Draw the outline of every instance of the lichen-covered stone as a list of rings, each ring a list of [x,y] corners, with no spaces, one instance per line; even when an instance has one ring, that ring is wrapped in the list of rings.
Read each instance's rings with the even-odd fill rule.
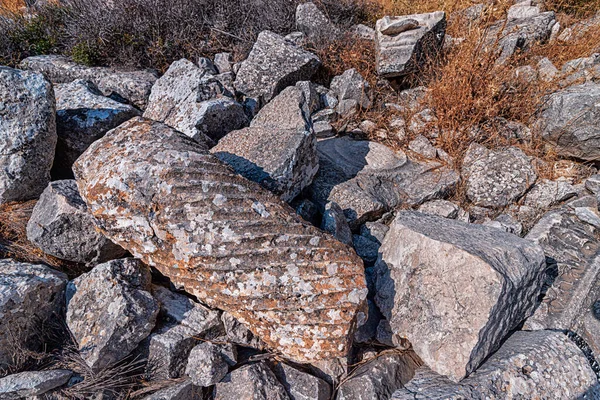
[[[0,66],[0,204],[15,201],[31,200],[38,197],[50,182],[50,171],[54,158],[57,139],[54,90],[42,74],[8,68]]]
[[[459,212],[459,207],[455,203],[445,200],[433,200],[423,204],[419,207],[419,211],[423,213],[435,215],[446,218],[453,219],[457,219]]]
[[[303,362],[346,355],[348,336],[358,309],[365,301],[366,291],[362,262],[350,248],[305,222],[288,206],[268,191],[236,174],[201,145],[163,124],[135,117],[92,145],[77,162],[74,169],[82,195],[103,232],[110,238],[170,278],[174,284],[183,288],[210,306],[228,311],[271,347],[289,358]]]
[[[125,254],[125,250],[112,242],[95,229],[95,224],[92,216],[88,212],[85,203],[79,194],[75,180],[52,181],[41,196],[35,207],[27,225],[27,239],[46,253],[65,260],[81,263],[100,263],[121,257]]]
[[[339,31],[326,16],[313,2],[306,2],[308,3],[299,4],[296,9],[295,18],[297,29],[305,34],[309,39],[314,41],[325,40],[334,40],[339,33]]]
[[[233,399],[242,400],[290,400],[283,386],[278,381],[273,372],[262,362],[253,364],[247,365],[233,371],[226,376],[221,382],[216,384],[213,394],[214,400],[229,400]]]
[[[306,187],[311,183],[319,167],[317,153],[317,142],[316,137],[306,118],[310,113],[309,100],[301,89],[294,87],[289,87],[284,90],[260,111],[253,120],[250,127],[232,132],[222,139],[211,151],[218,158],[233,167],[236,172],[281,196],[284,201],[291,201]]]
[[[242,62],[234,83],[236,89],[248,97],[256,99],[262,106],[268,102],[285,88],[294,84],[299,81],[309,80],[316,71],[320,64],[319,57],[287,41],[282,37],[270,31],[263,31],[259,35],[247,59]]]
[[[522,150],[512,147],[496,150],[489,150],[483,146],[476,144],[472,144],[466,153],[462,169],[462,175],[466,182],[466,192],[469,199],[474,205],[484,207],[503,207],[518,199],[535,183],[537,176],[529,158]]]
[[[144,117],[165,123],[199,142],[207,143],[207,137],[216,142],[231,131],[243,128],[248,122],[242,106],[230,97],[231,95],[216,78],[186,59],[182,59],[172,63],[167,71],[153,86],[148,105],[144,113]]]
[[[120,361],[132,352],[137,346],[153,329],[159,309],[158,304],[149,292],[151,278],[149,269],[136,259],[119,259],[98,265],[94,269],[70,282],[68,288],[68,301],[66,319],[68,327],[79,347],[79,353],[92,370],[97,372]]]
[[[381,256],[376,265],[377,304],[388,321],[394,334],[411,342],[416,353],[435,371],[457,381],[474,371],[484,359],[497,349],[507,334],[533,313],[543,282],[545,267],[545,259],[542,249],[534,243],[495,229],[410,211],[398,213],[380,249]]]
[[[441,50],[444,40],[446,25],[446,16],[444,12],[439,11],[431,13],[409,15],[398,17],[391,17],[387,16],[377,21],[376,26],[377,61],[377,70],[379,75],[386,78],[398,78],[415,71],[424,61],[428,57]]]
[[[38,334],[41,322],[48,318],[52,317],[53,313],[59,313],[64,300],[64,291],[67,280],[66,275],[42,265],[36,265],[18,262],[11,259],[1,259],[0,264],[0,369],[10,366],[18,348],[27,348],[28,342]]]
[[[43,73],[52,83],[68,83],[80,79],[88,80],[94,83],[105,96],[127,101],[142,109],[146,106],[153,85],[159,76],[155,71],[148,70],[126,71],[102,67],[89,67],[75,63],[67,57],[55,55],[30,56],[20,63],[20,68]]]
[[[265,348],[264,343],[258,338],[244,325],[237,320],[234,316],[227,312],[223,312],[221,317],[225,330],[225,336],[228,342],[242,346],[261,350]]]
[[[74,162],[87,148],[92,143],[102,137],[105,133],[131,118],[142,113],[131,105],[121,103],[102,95],[93,83],[83,80],[77,80],[70,83],[54,85],[56,99],[57,121],[57,133],[58,139],[53,170],[64,177],[72,176],[71,167]]]
[[[49,370],[47,371],[41,371],[23,372],[6,376],[0,379],[0,399],[5,400],[16,400],[26,398],[31,398],[31,396],[38,396],[64,385],[67,383],[73,374],[70,370]]]

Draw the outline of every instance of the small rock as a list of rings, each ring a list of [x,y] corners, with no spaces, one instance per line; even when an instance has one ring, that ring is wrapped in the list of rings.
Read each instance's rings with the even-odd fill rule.
[[[296,26],[298,30],[303,32],[311,41],[327,40],[331,40],[338,36],[339,32],[323,12],[321,12],[315,4],[311,2],[307,2],[298,5],[296,9],[296,13],[295,17],[296,21]]]
[[[56,126],[56,111],[53,87],[42,74],[0,66],[0,204],[9,202],[30,200],[39,197],[50,181],[50,171],[54,158],[57,139]]]
[[[411,18],[397,19],[393,19],[389,16],[385,16],[380,20],[379,27],[379,32],[385,35],[391,36],[396,35],[402,33],[406,31],[413,30],[419,28],[419,21],[415,19]]]
[[[233,349],[233,359],[229,359],[223,350],[224,345],[218,345],[208,342],[203,342],[193,348],[188,359],[186,370],[186,374],[190,377],[194,385],[202,387],[209,387],[219,382],[227,375],[229,367],[235,365],[237,356],[234,348],[230,345],[227,345]]]
[[[412,133],[419,135],[424,135],[430,138],[434,138],[438,136],[437,130],[437,125],[438,119],[433,110],[426,108],[413,116],[410,121],[408,128]]]
[[[336,111],[335,110],[330,108],[326,108],[315,113],[311,116],[311,119],[314,125],[315,123],[322,122],[333,123],[333,122],[337,121],[338,116]],[[337,105],[337,101],[336,99],[336,103]]]
[[[546,266],[542,249],[531,242],[499,230],[409,211],[400,212],[392,224],[380,250],[381,256],[376,266],[376,303],[388,321],[395,336],[408,339],[424,362],[435,371],[457,382],[474,371],[484,359],[497,349],[504,338],[535,310],[537,297],[541,290]]]
[[[483,225],[493,227],[504,231],[510,233],[520,236],[523,231],[523,225],[517,220],[512,216],[508,214],[501,214],[493,220],[484,222]]]
[[[214,59],[214,64],[217,69],[219,74],[227,73],[229,72],[233,72],[233,64],[232,57],[231,53],[222,52],[224,53],[219,53],[215,54]]]
[[[120,259],[101,264],[69,283],[67,312],[66,317],[68,327],[78,344],[81,356],[92,369],[97,372],[118,362],[130,354],[142,340],[148,336],[154,326],[159,309],[158,303],[148,291],[150,283],[150,270],[136,259]]]
[[[336,93],[340,102],[347,100],[355,100],[361,108],[366,109],[370,108],[372,106],[370,85],[368,83],[355,69],[348,69],[343,74],[333,78],[330,86],[332,91]]]
[[[11,259],[0,259],[0,368],[5,369],[11,365],[17,349],[27,348],[31,341],[38,342],[42,322],[60,312],[64,299],[64,291],[67,280],[67,276],[46,266],[21,263]],[[37,345],[41,343],[31,343]]]
[[[220,382],[215,385],[213,396],[215,400],[247,399],[260,400],[290,400],[284,388],[278,381],[275,375],[263,362],[253,364],[247,365],[235,370],[230,373]]]
[[[221,318],[225,328],[227,341],[242,346],[262,350],[265,346],[262,341],[253,335],[251,331],[228,312],[223,312]]]
[[[524,1],[526,2],[521,2],[516,4],[512,6],[508,9],[507,17],[509,20],[534,17],[540,14],[540,10],[539,6],[535,6],[531,5],[529,1]]]
[[[193,386],[192,382],[189,380],[168,387],[160,390],[149,396],[142,399],[144,400],[201,400],[202,398],[200,389]]]
[[[360,39],[364,40],[375,41],[376,35],[376,33],[374,29],[367,26],[363,24],[356,24],[358,25],[353,25],[350,29],[351,32]]]
[[[542,81],[547,82],[551,82],[559,75],[559,71],[550,60],[546,56],[538,61],[537,67],[538,71],[538,75]]]
[[[313,122],[313,130],[317,138],[325,138],[332,137],[336,135],[336,133],[334,129],[330,123],[326,121],[319,121],[317,122]]]
[[[437,151],[436,149],[427,138],[422,135],[418,135],[416,138],[409,142],[408,147],[410,150],[426,158],[431,159],[435,159],[437,155]]]
[[[264,105],[288,86],[294,85],[297,81],[309,80],[320,65],[320,61],[317,56],[294,45],[287,42],[283,37],[268,31],[263,31],[259,35],[249,56],[241,65],[234,84],[237,90],[247,96],[258,100],[259,104]]]
[[[320,228],[332,235],[341,242],[350,245],[352,245],[353,240],[351,231],[343,211],[337,203],[333,202],[328,202],[325,207]]]
[[[440,217],[452,219],[457,219],[459,212],[459,207],[455,204],[449,201],[445,200],[434,200],[425,203],[419,207],[419,211],[423,213],[440,216]]]
[[[308,38],[304,32],[292,32],[290,33],[284,37],[285,41],[298,47],[302,47]]]
[[[197,64],[200,69],[203,73],[205,75],[217,75],[219,72],[213,62],[209,59],[205,57],[199,57]]]
[[[125,254],[125,250],[112,242],[95,229],[94,219],[88,212],[85,203],[79,194],[75,180],[64,180],[51,182],[36,204],[27,226],[27,239],[44,252],[61,259],[81,263],[101,263],[121,257]]]
[[[380,247],[380,243],[361,235],[352,235],[353,240],[352,244],[356,252],[366,263],[373,264],[377,259],[378,255],[378,251]]]
[[[548,180],[542,180],[536,183],[527,194],[523,202],[523,205],[543,210],[567,200],[578,195],[578,193],[575,187],[569,182],[563,179],[559,179],[554,181]]]
[[[6,376],[0,379],[0,398],[4,400],[22,399],[40,395],[64,385],[67,383],[73,374],[70,370],[49,370],[45,371],[23,372]]]
[[[328,383],[321,379],[292,367],[279,361],[275,366],[274,370],[275,374],[285,389],[291,400],[330,400],[331,396],[331,389]]]
[[[588,178],[585,182],[585,188],[594,194],[598,194],[600,191],[600,176],[599,174],[595,174]]]

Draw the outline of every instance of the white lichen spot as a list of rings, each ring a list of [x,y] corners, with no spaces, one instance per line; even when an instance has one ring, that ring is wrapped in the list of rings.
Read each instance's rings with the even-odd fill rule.
[[[265,205],[258,201],[255,201],[252,206],[252,209],[260,215],[261,217],[266,218],[270,216],[270,214],[267,210],[265,206]]]
[[[312,238],[311,238],[309,242],[311,246],[317,246],[319,244],[320,240],[320,238],[316,236]]]
[[[290,259],[295,260],[296,260],[297,256],[297,254],[295,253],[291,253],[290,255]]]
[[[276,239],[277,244],[278,243],[285,242],[289,240],[289,235],[285,234],[280,236]]]
[[[328,264],[327,268],[327,272],[328,274],[333,276],[333,275],[337,274],[338,269],[338,265],[335,263],[331,264]]]
[[[233,257],[229,259],[230,264],[234,267],[236,267],[241,264],[242,264],[242,260]]]
[[[227,202],[227,197],[226,197],[221,194],[217,194],[214,198],[213,200],[213,204],[217,206],[221,206]]]

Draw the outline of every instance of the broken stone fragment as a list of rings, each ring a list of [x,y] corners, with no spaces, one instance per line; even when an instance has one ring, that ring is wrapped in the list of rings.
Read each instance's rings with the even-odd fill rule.
[[[274,368],[275,374],[284,387],[291,400],[331,400],[331,389],[329,384],[323,380],[310,374],[301,371],[291,366],[278,361]]]
[[[121,257],[125,254],[125,250],[112,242],[95,229],[94,219],[88,212],[85,203],[79,194],[75,180],[52,181],[41,196],[35,207],[27,225],[27,239],[45,253],[61,259],[81,263],[100,263]]]
[[[220,382],[227,374],[230,366],[234,366],[236,362],[236,353],[235,348],[231,344],[223,345],[214,344],[210,342],[202,342],[192,349],[187,362],[186,373],[190,378],[195,386],[208,387]],[[231,353],[232,357],[227,356],[227,352]],[[227,347],[231,348],[228,351]]]
[[[68,290],[66,322],[68,327],[79,347],[79,353],[92,370],[97,372],[122,360],[134,350],[140,342],[148,336],[154,326],[159,308],[158,304],[148,291],[150,286],[150,270],[138,260],[132,258],[115,260],[99,265],[89,272],[82,275],[69,283]]]
[[[339,102],[347,100],[353,100],[357,102],[362,109],[369,109],[372,105],[370,84],[364,79],[360,73],[353,68],[345,71],[342,75],[334,77],[331,82],[331,89],[337,96]]]
[[[321,229],[331,234],[344,244],[352,245],[353,240],[352,233],[342,209],[335,202],[330,202],[326,204],[321,223]]]
[[[433,13],[409,15],[398,17],[391,17],[387,16],[377,21],[376,25],[377,63],[377,70],[379,75],[385,78],[399,78],[417,70],[428,57],[433,56],[441,50],[444,40],[446,25],[446,16],[444,12],[438,11]]]
[[[533,313],[538,295],[541,291],[546,265],[542,249],[532,242],[492,228],[410,211],[400,212],[392,224],[380,250],[381,255],[376,265],[377,276],[375,301],[388,321],[395,336],[409,340],[417,354],[435,371],[457,382],[474,371],[488,355],[497,349],[507,334]]]
[[[111,132],[91,146],[77,162],[74,169],[82,195],[104,234],[168,277],[177,287],[181,287],[209,306],[228,311],[273,349],[298,362],[307,362],[345,355],[357,311],[363,306],[367,293],[362,262],[352,249],[304,221],[285,203],[258,185],[236,174],[204,147],[164,124],[140,118],[134,118]]]
[[[0,378],[0,398],[3,400],[14,400],[39,396],[49,391],[57,388],[66,384],[73,374],[70,370],[48,370],[46,371],[35,371],[18,373]]]
[[[247,365],[235,370],[230,373],[220,382],[216,384],[213,394],[214,400],[248,399],[259,400],[291,400],[284,388],[278,380],[273,372],[263,362]]]
[[[320,11],[318,7],[312,2],[297,5],[295,17],[297,29],[305,34],[307,38],[313,41],[326,40],[333,40],[339,35],[339,31],[331,22],[324,13]]]
[[[225,330],[225,335],[228,342],[242,346],[262,350],[265,346],[263,342],[259,338],[255,337],[249,329],[237,320],[234,316],[227,312],[223,312],[221,317]]]

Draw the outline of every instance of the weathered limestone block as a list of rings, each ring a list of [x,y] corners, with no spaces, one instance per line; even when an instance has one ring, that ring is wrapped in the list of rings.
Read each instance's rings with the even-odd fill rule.
[[[496,229],[415,212],[400,212],[392,224],[380,250],[381,255],[376,265],[376,302],[397,337],[408,339],[419,356],[435,371],[457,381],[469,374],[489,355],[498,348],[506,335],[533,313],[542,286],[546,264],[542,249],[534,243]]]
[[[377,60],[377,70],[379,75],[386,78],[398,78],[415,71],[427,57],[441,50],[444,41],[446,25],[446,16],[444,12],[439,11],[431,13],[409,15],[398,17],[385,17],[377,21],[376,28]]]
[[[302,362],[329,358],[346,354],[348,337],[357,311],[364,303],[366,291],[362,262],[351,249],[304,221],[288,206],[268,191],[238,175],[208,152],[207,148],[165,125],[140,118],[134,118],[108,134],[90,147],[74,167],[81,193],[103,233],[149,265],[156,267],[173,282],[210,306],[228,311],[271,347],[289,358]]]
[[[57,139],[56,128],[56,115],[54,92],[51,85],[42,74],[8,68],[0,66],[0,204],[8,202],[35,199],[43,192],[50,180],[50,171],[54,158]]]

